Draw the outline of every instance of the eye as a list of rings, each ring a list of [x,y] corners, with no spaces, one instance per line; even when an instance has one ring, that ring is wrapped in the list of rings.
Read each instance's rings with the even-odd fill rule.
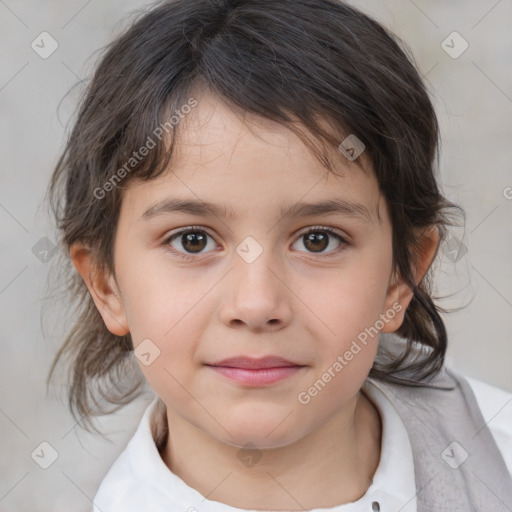
[[[329,254],[339,252],[339,250],[348,245],[345,239],[339,234],[331,228],[320,226],[315,226],[302,233],[296,243],[301,241],[306,249],[314,254],[318,254],[323,255],[326,248],[332,245],[331,240],[334,236],[339,242],[335,249],[327,252]]]
[[[197,226],[192,226],[179,231],[166,238],[163,243],[166,246],[170,246],[172,252],[179,257],[188,260],[193,260],[203,253],[208,246],[208,239],[211,239],[210,250],[216,247],[212,237],[202,228]],[[299,235],[299,239],[295,243],[302,241],[305,248],[314,254],[324,255],[325,249],[332,245],[331,241],[334,236],[338,241],[338,245],[326,255],[336,253],[343,249],[348,243],[341,235],[331,228],[320,226],[310,227]]]
[[[189,228],[176,232],[164,241],[164,245],[170,245],[172,252],[178,256],[188,260],[194,259],[194,255],[200,255],[203,249],[208,246],[208,238],[213,239],[208,233],[199,227],[189,227]],[[179,245],[185,249],[185,255],[181,250],[176,250],[173,245],[173,243]],[[215,242],[213,244],[213,248],[215,248]]]

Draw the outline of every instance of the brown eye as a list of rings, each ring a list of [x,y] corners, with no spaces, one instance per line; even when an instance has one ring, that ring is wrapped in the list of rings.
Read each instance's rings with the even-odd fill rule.
[[[322,252],[328,247],[329,243],[329,237],[326,233],[320,232],[314,232],[316,233],[311,233],[304,235],[304,244],[307,249],[316,252]]]
[[[318,227],[316,228],[310,228],[307,232],[303,233],[298,240],[302,242],[307,252],[319,254],[324,254],[329,255],[336,252],[341,247],[347,245],[346,241],[335,231],[329,228]],[[338,240],[338,244],[332,249],[332,242],[333,238]],[[326,249],[331,246],[332,250],[326,251]]]
[[[187,257],[187,255],[201,255],[208,246],[208,239],[211,238],[205,231],[197,229],[189,228],[189,229],[180,231],[169,237],[164,243],[170,245],[179,256]],[[213,242],[213,247],[216,247]]]
[[[204,233],[198,232],[192,232],[181,236],[181,242],[186,250],[190,252],[200,252],[206,245],[206,236],[204,236]]]

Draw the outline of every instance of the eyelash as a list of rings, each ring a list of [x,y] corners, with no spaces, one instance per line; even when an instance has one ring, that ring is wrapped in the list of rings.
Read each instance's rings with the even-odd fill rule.
[[[201,226],[191,226],[187,228],[174,233],[164,240],[163,245],[170,247],[170,251],[180,258],[186,261],[190,261],[197,260],[200,256],[200,254],[197,255],[185,254],[175,250],[169,245],[173,240],[187,234],[198,232],[198,231],[203,232],[212,239],[214,238]],[[297,240],[306,235],[312,232],[322,231],[339,239],[340,243],[340,247],[331,252],[326,254],[316,253],[319,256],[324,257],[328,257],[341,251],[349,244],[338,232],[331,228],[324,226],[313,226],[302,232],[298,235]]]

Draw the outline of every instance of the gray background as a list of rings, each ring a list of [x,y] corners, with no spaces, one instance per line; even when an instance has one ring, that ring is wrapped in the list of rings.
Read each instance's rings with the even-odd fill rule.
[[[0,269],[0,342],[2,347],[0,401],[0,511],[84,511],[91,508],[91,500],[104,475],[135,430],[142,412],[153,395],[150,390],[118,414],[103,418],[98,423],[110,433],[104,440],[90,435],[77,426],[65,406],[65,382],[55,385],[55,392],[46,397],[44,383],[51,361],[71,320],[63,314],[64,296],[58,297],[53,316],[44,312],[44,323],[52,329],[43,329],[41,320],[46,280],[53,258],[46,263],[35,255],[44,237],[57,240],[41,201],[66,136],[65,127],[76,107],[80,86],[64,97],[75,83],[90,76],[96,57],[95,52],[123,29],[123,17],[148,3],[134,0],[48,2],[0,0],[0,134],[2,159],[0,163],[0,242],[2,261]],[[449,334],[448,364],[468,375],[512,392],[512,339],[512,167],[512,91],[511,52],[512,0],[431,0],[352,1],[406,40],[432,92],[442,129],[441,184],[447,197],[463,206],[467,214],[466,227],[452,230],[453,241],[437,262],[437,293],[450,296],[439,303],[446,308],[465,308],[445,316]],[[48,31],[60,46],[51,56],[44,60],[30,46],[42,31]],[[51,444],[59,458],[47,469],[40,468],[30,456],[43,440]],[[469,48],[458,58],[449,57],[440,44],[455,30],[469,43]],[[461,44],[449,38],[447,43],[458,50]]]

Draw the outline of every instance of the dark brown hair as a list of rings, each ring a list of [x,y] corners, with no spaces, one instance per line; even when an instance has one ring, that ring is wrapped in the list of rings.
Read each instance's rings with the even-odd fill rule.
[[[281,123],[298,134],[322,163],[332,172],[328,151],[321,151],[315,142],[321,141],[324,149],[337,147],[349,133],[361,140],[390,211],[393,230],[393,268],[413,289],[414,295],[397,334],[408,340],[408,351],[415,341],[429,348],[423,359],[407,363],[408,352],[383,368],[373,367],[369,376],[414,385],[415,379],[404,380],[398,373],[405,370],[415,371],[418,379],[434,375],[442,368],[447,344],[446,328],[431,295],[430,272],[417,287],[412,276],[422,230],[437,225],[441,243],[445,236],[449,210],[458,207],[443,198],[436,180],[438,122],[426,88],[404,44],[370,17],[338,0],[169,0],[154,5],[106,48],[82,99],[78,114],[64,151],[57,164],[48,190],[52,211],[61,234],[61,260],[58,272],[65,276],[79,315],[54,360],[46,383],[50,382],[57,363],[65,355],[69,355],[69,404],[75,418],[75,409],[88,426],[92,416],[106,411],[98,399],[121,407],[136,396],[145,381],[133,358],[130,334],[119,338],[108,331],[80,275],[72,267],[68,254],[70,245],[78,241],[88,246],[99,271],[113,273],[113,246],[123,189],[132,179],[150,180],[162,173],[170,161],[181,124],[169,128],[169,118],[201,90],[210,90],[237,112],[249,112]],[[149,143],[149,136],[156,145],[141,161],[125,166],[136,150]],[[156,137],[160,126],[167,126],[165,139]]]

